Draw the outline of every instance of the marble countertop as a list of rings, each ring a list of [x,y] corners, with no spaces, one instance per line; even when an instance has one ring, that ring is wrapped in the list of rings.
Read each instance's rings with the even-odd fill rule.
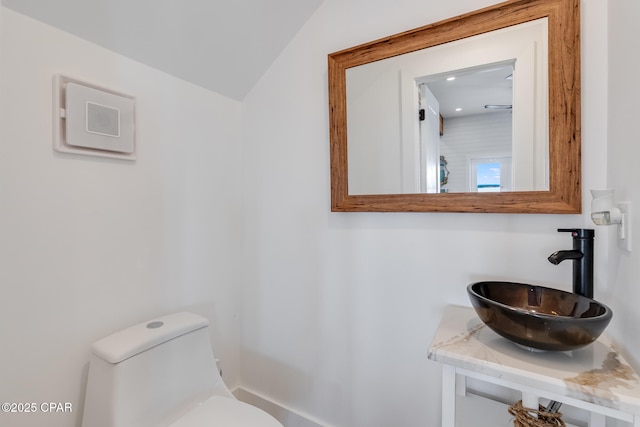
[[[530,351],[500,336],[484,325],[472,308],[449,305],[446,309],[429,349],[428,358],[434,361],[546,391],[575,398],[602,406],[634,414],[640,414],[640,379],[635,371],[618,352],[605,333],[593,344],[581,349],[569,352],[552,352]]]

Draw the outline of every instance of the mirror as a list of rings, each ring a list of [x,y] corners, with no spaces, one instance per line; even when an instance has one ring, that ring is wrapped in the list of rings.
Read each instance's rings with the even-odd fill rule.
[[[547,91],[547,17],[537,20],[425,49],[346,69],[348,164],[349,194],[429,193],[482,191],[548,190]],[[439,178],[441,172],[438,162],[441,155],[448,159],[449,183],[442,185]]]
[[[332,211],[414,211],[538,213],[579,213],[581,208],[579,6],[579,0],[514,0],[338,52],[329,55],[329,86]],[[481,109],[468,114],[472,107],[459,104],[475,94]],[[463,142],[464,133],[475,135]]]

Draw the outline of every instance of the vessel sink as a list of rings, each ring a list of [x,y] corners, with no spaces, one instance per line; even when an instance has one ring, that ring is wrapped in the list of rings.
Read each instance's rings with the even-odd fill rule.
[[[570,351],[589,345],[597,339],[611,320],[612,312],[606,305],[581,295],[541,286],[510,282],[484,281],[470,284],[467,289],[471,302],[479,318],[490,328],[503,337],[529,349],[556,351]]]

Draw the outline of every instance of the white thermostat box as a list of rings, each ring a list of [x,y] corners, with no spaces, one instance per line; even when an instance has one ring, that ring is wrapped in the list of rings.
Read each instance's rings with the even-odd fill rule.
[[[118,92],[57,74],[54,78],[54,149],[60,152],[128,159],[135,160],[135,119],[134,114],[135,98]]]

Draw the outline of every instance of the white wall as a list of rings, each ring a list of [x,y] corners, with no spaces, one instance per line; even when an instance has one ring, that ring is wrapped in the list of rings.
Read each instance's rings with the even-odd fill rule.
[[[246,286],[243,299],[242,386],[323,421],[323,425],[344,427],[435,426],[440,424],[440,366],[427,360],[427,348],[445,305],[467,304],[466,284],[484,278],[532,281],[565,289],[571,288],[571,264],[551,265],[545,258],[555,250],[570,248],[570,236],[555,232],[558,227],[590,226],[586,215],[500,215],[494,214],[330,213],[330,197],[326,54],[497,2],[489,0],[468,0],[453,2],[410,0],[386,1],[326,0],[243,102],[244,126],[244,157],[247,182]],[[601,0],[584,0],[583,6],[583,184],[585,189],[606,185],[606,166],[598,161],[606,156],[606,112],[600,100],[606,97],[606,6]],[[610,300],[602,275],[604,267],[598,258],[596,296],[606,302]],[[585,194],[584,206],[591,202]],[[598,257],[603,245],[597,244]]]
[[[401,118],[399,114],[401,103],[399,76],[399,69],[383,62],[374,63],[383,65],[376,68],[375,73],[347,73],[347,115],[349,123],[347,138],[355,143],[349,144],[347,153],[349,174],[348,186],[350,194],[394,194],[408,192],[403,186],[403,169],[401,139]],[[364,88],[361,83],[356,90],[349,84],[361,78],[363,74],[368,74],[364,80],[368,83]],[[356,68],[349,71],[360,70],[362,69]]]
[[[0,402],[71,402],[74,410],[69,414],[0,414],[0,426],[79,426],[90,343],[123,327],[170,311],[188,309],[206,315],[213,323],[212,332],[216,354],[222,359],[227,381],[233,385],[237,380],[239,313],[238,271],[242,216],[239,191],[241,104],[184,82],[1,7],[1,45],[0,116],[4,119],[0,128],[0,372]],[[130,162],[60,154],[52,151],[52,74],[66,74],[136,96],[138,161]]]
[[[609,271],[606,279],[613,297],[612,303],[614,314],[612,330],[626,351],[628,357],[634,361],[636,367],[640,366],[640,340],[637,333],[640,322],[640,312],[637,306],[640,296],[640,172],[637,161],[640,157],[640,107],[638,103],[640,92],[637,81],[640,70],[640,56],[629,53],[634,51],[632,45],[640,36],[638,21],[640,14],[640,3],[635,0],[616,0],[609,2],[608,10],[609,18],[608,68],[609,94],[607,107],[609,111],[607,164],[608,168],[607,181],[608,186],[616,189],[616,199],[620,201],[631,201],[633,205],[633,223],[635,227],[632,238],[634,247],[631,253],[623,252],[617,249],[615,238],[612,234],[608,240],[611,247],[608,260]],[[604,110],[605,106],[602,101],[598,106]],[[610,233],[615,233],[615,227],[611,227]]]
[[[447,167],[450,173],[447,184],[443,188],[450,192],[470,192],[469,160],[471,156],[478,158],[501,155],[511,157],[512,153],[512,112],[500,112],[492,114],[482,114],[444,119],[444,132],[440,139],[440,154],[445,156],[448,163]]]

